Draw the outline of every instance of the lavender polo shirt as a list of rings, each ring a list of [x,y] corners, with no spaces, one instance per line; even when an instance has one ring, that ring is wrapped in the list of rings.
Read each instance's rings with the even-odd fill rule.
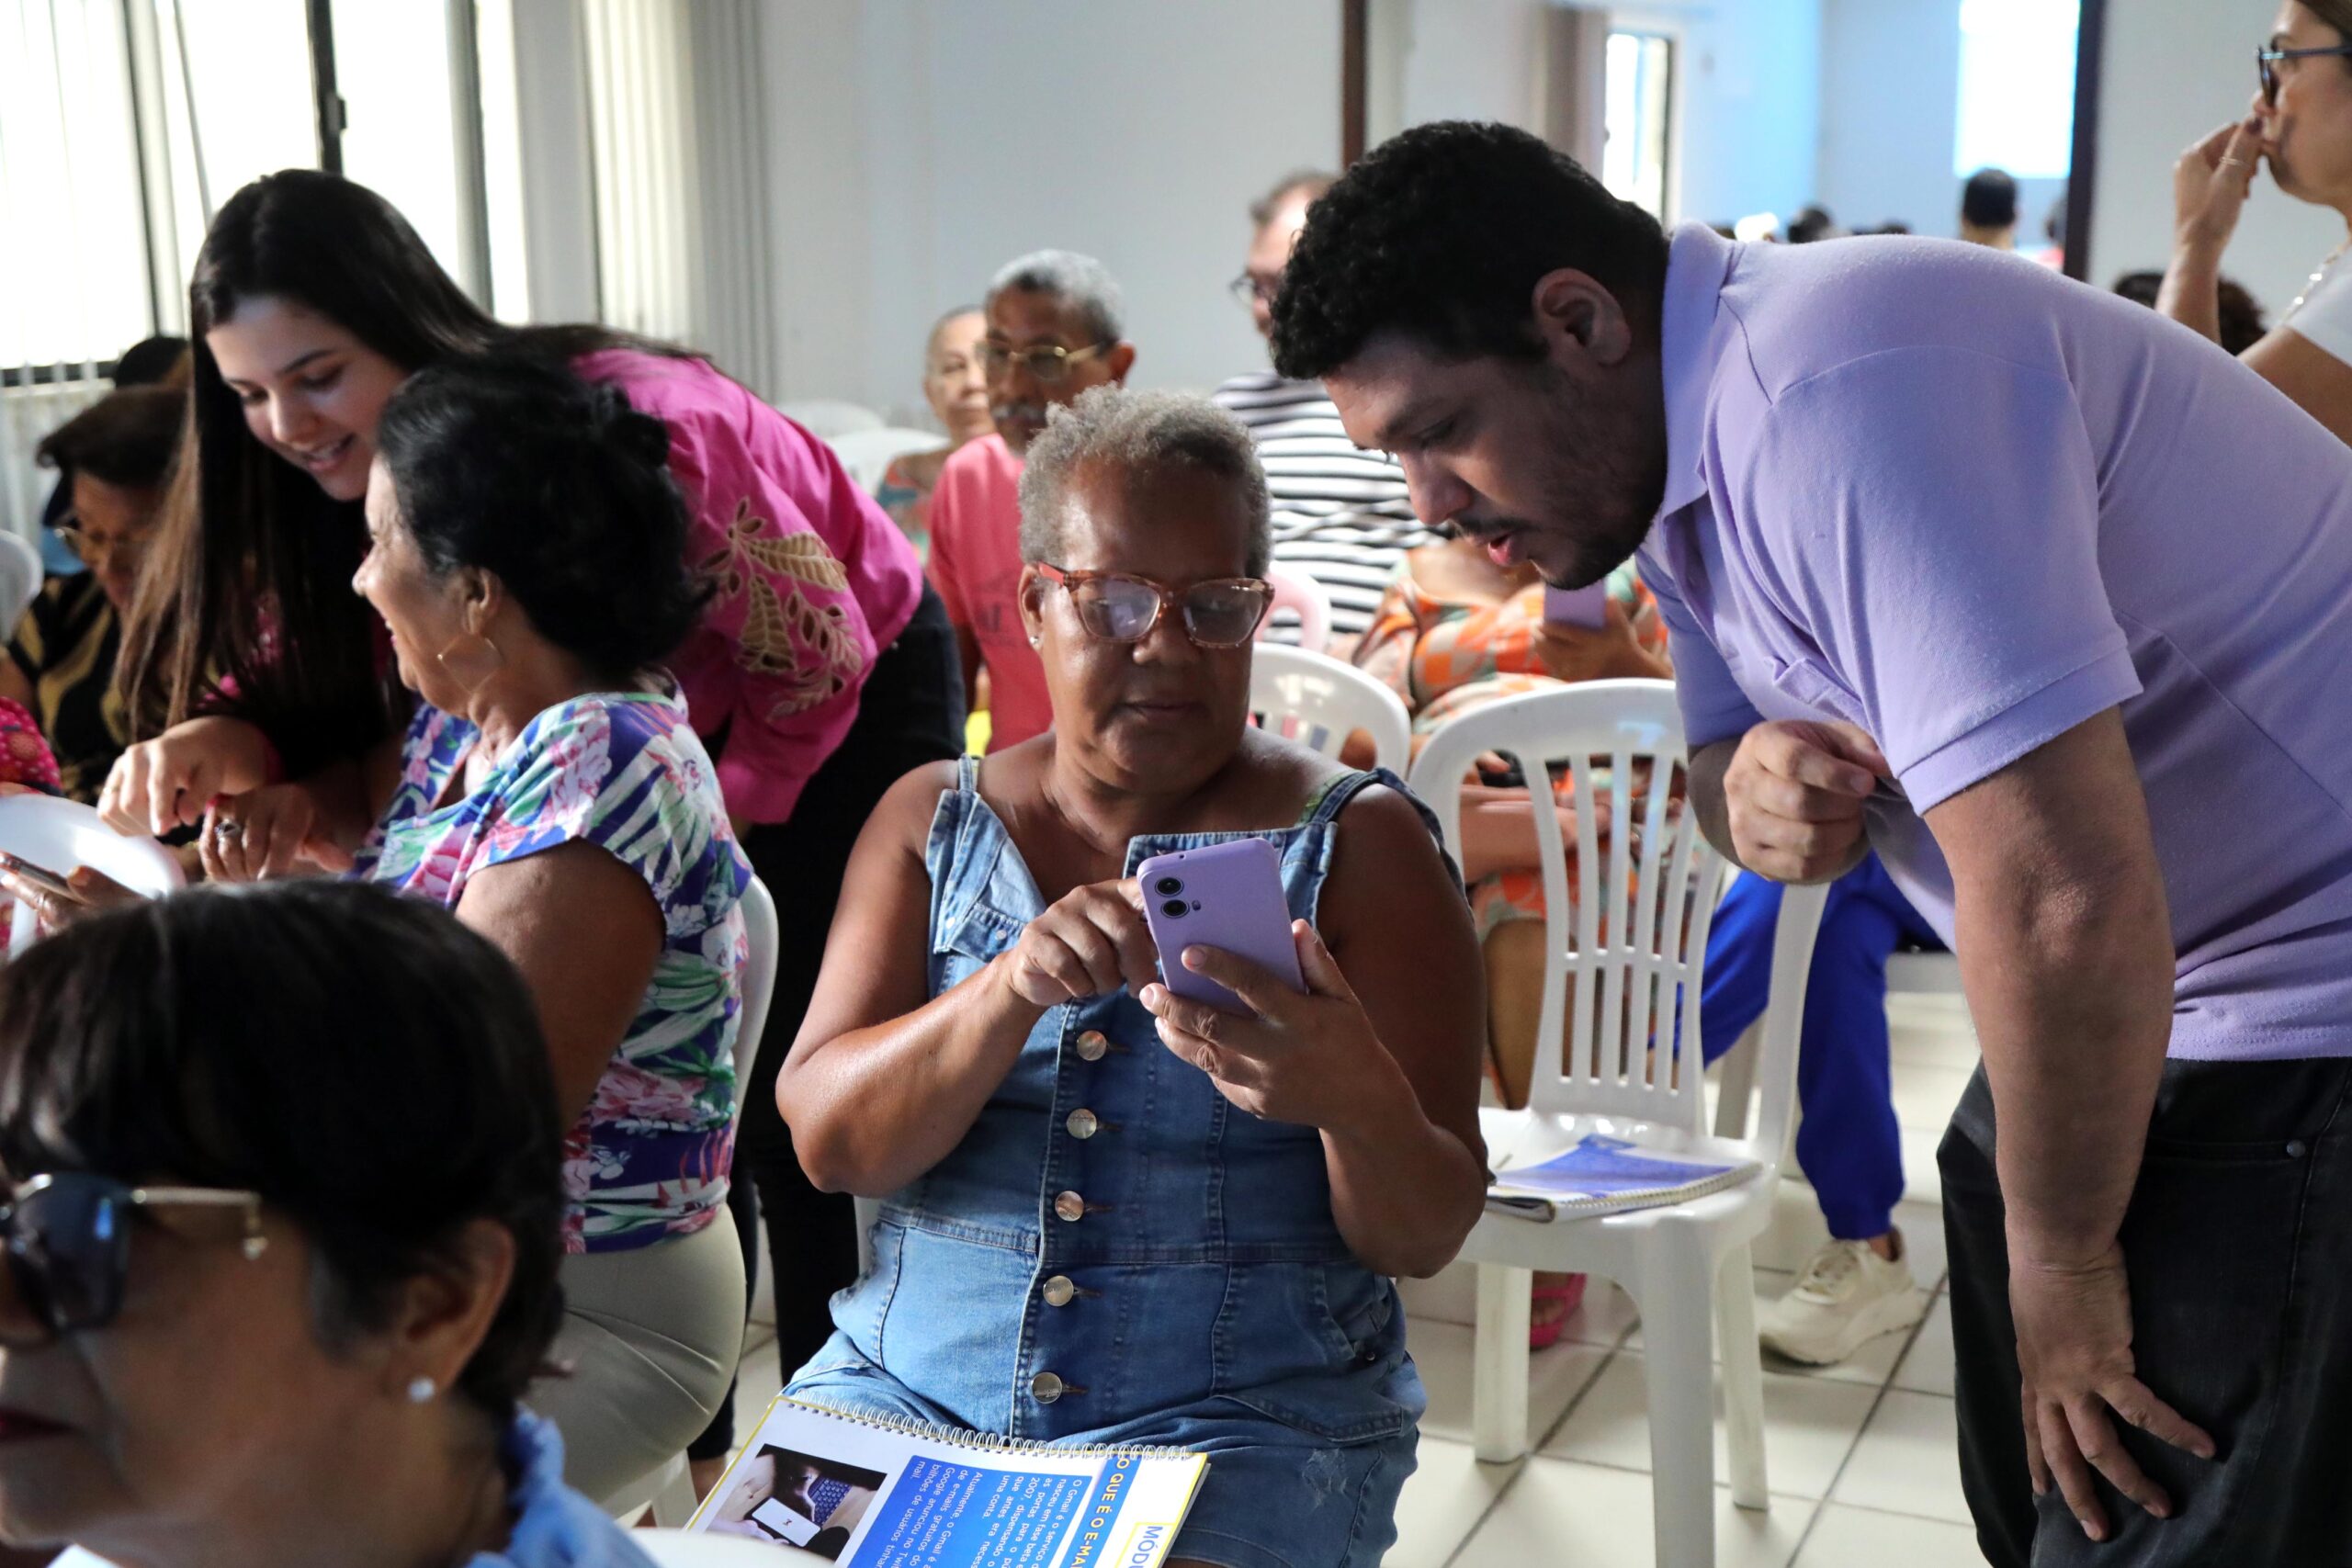
[[[1876,237],[1797,247],[1733,244],[1695,225],[1674,236],[1662,314],[1669,460],[1664,504],[1639,559],[1668,624],[1689,743],[1695,750],[1767,719],[1844,719],[1875,737],[1900,783],[1870,806],[1870,837],[1898,884],[1947,941],[1953,929],[1951,874],[1919,815],[2090,717],[2120,705],[2151,814],[2177,953],[2173,1056],[2256,1060],[2352,1054],[2352,450],[2211,343],[2137,305],[2072,283],[2026,261],[1954,243]]]

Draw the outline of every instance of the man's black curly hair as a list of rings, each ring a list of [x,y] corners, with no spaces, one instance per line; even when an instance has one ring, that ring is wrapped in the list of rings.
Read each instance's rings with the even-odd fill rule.
[[[1451,358],[1495,355],[1531,360],[1542,353],[1529,323],[1533,286],[1549,272],[1567,268],[1589,274],[1634,311],[1654,310],[1663,286],[1668,244],[1657,219],[1612,195],[1585,168],[1530,133],[1495,122],[1442,121],[1409,129],[1371,152],[1311,207],[1273,307],[1272,355],[1280,374],[1295,378],[1319,378],[1348,363],[1375,333],[1398,330]]]

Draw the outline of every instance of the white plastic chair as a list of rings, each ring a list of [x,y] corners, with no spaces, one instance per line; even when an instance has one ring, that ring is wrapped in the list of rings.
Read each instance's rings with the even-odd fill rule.
[[[775,410],[822,440],[830,441],[849,432],[879,429],[887,423],[880,414],[864,406],[839,400],[808,400],[775,404]]]
[[[1268,730],[1336,758],[1352,731],[1361,729],[1372,736],[1377,765],[1402,773],[1410,755],[1411,720],[1402,702],[1388,687],[1351,665],[1324,655],[1269,642],[1252,649],[1250,708]]]
[[[764,884],[754,876],[741,897],[747,948],[739,1029],[732,1057],[738,1089],[733,1113],[733,1130],[739,1134],[745,1106],[744,1089],[749,1081],[772,1001],[779,958],[780,931],[775,905]],[[605,1512],[617,1519],[629,1520],[650,1506],[658,1524],[684,1524],[697,1507],[684,1451],[602,1502]]]
[[[1790,887],[1779,918],[1760,1055],[1761,1110],[1747,1136],[1711,1136],[1704,1132],[1699,996],[1721,860],[1700,833],[1695,811],[1668,817],[1671,773],[1685,759],[1681,724],[1670,682],[1613,680],[1500,700],[1445,725],[1427,740],[1409,778],[1458,852],[1462,784],[1482,752],[1502,752],[1541,786],[1550,763],[1569,766],[1578,804],[1607,799],[1616,827],[1604,852],[1589,811],[1577,813],[1577,899],[1570,905],[1566,847],[1555,812],[1533,813],[1543,860],[1549,943],[1530,1104],[1526,1111],[1482,1110],[1490,1163],[1530,1164],[1570,1148],[1589,1133],[1624,1138],[1670,1157],[1758,1162],[1757,1179],[1689,1203],[1580,1221],[1532,1222],[1488,1213],[1462,1250],[1478,1267],[1474,1388],[1476,1452],[1480,1461],[1509,1461],[1526,1453],[1531,1270],[1589,1272],[1617,1280],[1635,1298],[1645,1322],[1657,1552],[1659,1568],[1696,1568],[1714,1562],[1711,1321],[1721,1337],[1734,1502],[1766,1508],[1760,1359],[1754,1318],[1750,1244],[1768,1225],[1790,1135],[1802,1000],[1825,889]],[[1651,763],[1637,788],[1635,761]]]
[[[1272,601],[1255,635],[1261,643],[1273,626],[1275,613],[1287,609],[1298,617],[1299,626],[1295,648],[1319,654],[1328,651],[1331,625],[1329,597],[1321,584],[1311,577],[1275,565],[1265,575],[1274,592]]]
[[[0,850],[61,875],[85,865],[134,892],[148,897],[163,897],[185,886],[185,874],[174,855],[152,838],[122,836],[107,826],[94,807],[44,794],[0,795]],[[15,905],[9,944],[10,953],[22,953],[38,936],[38,917],[29,905]]]
[[[877,488],[891,464],[902,456],[942,448],[948,443],[941,434],[907,427],[885,426],[877,428],[851,430],[828,437],[828,442],[859,490],[870,493]]]

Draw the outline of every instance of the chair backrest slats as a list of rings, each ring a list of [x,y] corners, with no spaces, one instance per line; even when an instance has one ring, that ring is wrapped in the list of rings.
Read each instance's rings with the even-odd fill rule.
[[[1530,1108],[1539,1112],[1613,1114],[1698,1134],[1703,1122],[1697,987],[1722,860],[1674,795],[1685,760],[1679,711],[1668,682],[1597,682],[1498,700],[1448,724],[1429,739],[1411,775],[1415,789],[1436,809],[1452,846],[1459,848],[1461,785],[1479,755],[1496,751],[1514,761],[1530,785],[1544,896],[1547,955]],[[1555,776],[1564,776],[1576,818],[1573,858],[1552,809]]]
[[[1373,738],[1375,764],[1402,773],[1410,755],[1411,720],[1401,700],[1381,682],[1338,660],[1278,644],[1261,643],[1251,649],[1251,716],[1268,731],[1337,759],[1351,733],[1362,729]]]

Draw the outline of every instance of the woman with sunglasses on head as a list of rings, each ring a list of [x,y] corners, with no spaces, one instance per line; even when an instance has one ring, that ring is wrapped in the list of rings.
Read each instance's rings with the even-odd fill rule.
[[[2266,160],[2279,188],[2301,201],[2335,209],[2352,226],[2352,0],[2283,0],[2269,39],[2257,51],[2258,86],[2246,119],[2217,130],[2182,155],[2175,170],[2176,247],[2158,298],[2159,310],[2220,341],[2222,261],[2260,166]],[[2333,433],[2352,441],[2352,239],[2325,258],[2273,328],[2238,356]]]
[[[362,886],[313,881],[234,893],[201,890],[87,919],[8,965],[0,998],[0,1539],[21,1547],[76,1543],[103,1559],[163,1568],[303,1563],[351,1568],[650,1568],[627,1534],[562,1483],[561,1441],[517,1402],[546,1359],[560,1320],[560,1133],[532,998],[497,950],[438,908]]]
[[[1352,772],[1249,725],[1250,638],[1270,604],[1268,495],[1245,428],[1204,400],[1100,388],[1053,412],[1023,471],[1019,614],[1043,660],[1054,721],[1046,733],[998,753],[910,773],[878,806],[858,844],[816,998],[777,1089],[802,1158],[820,1186],[882,1198],[872,1271],[835,1303],[836,1335],[786,1388],[816,1404],[1056,1443],[1183,1446],[1211,1454],[1206,1480],[1170,1557],[1177,1563],[1351,1568],[1381,1559],[1425,1404],[1389,1274],[1430,1275],[1451,1260],[1482,1210],[1484,1178],[1476,1105],[1484,1040],[1478,957],[1465,904],[1423,812],[1392,776]],[[1276,846],[1305,995],[1249,962],[1204,946],[1155,954],[1134,875],[1144,858],[1248,835]],[[1171,996],[1159,978],[1178,963],[1238,994],[1247,1010],[1229,1012]]]
[[[961,678],[955,635],[906,538],[822,444],[699,357],[592,326],[510,329],[469,301],[388,202],[335,175],[289,170],[245,186],[219,212],[190,284],[194,433],[124,644],[121,676],[136,737],[101,802],[119,826],[159,833],[199,821],[242,842],[244,869],[277,875],[305,854],[337,864],[356,846],[322,829],[327,820],[369,825],[364,764],[390,769],[409,710],[376,615],[346,589],[368,545],[361,506],[384,404],[414,372],[463,355],[512,347],[560,359],[667,425],[670,469],[689,508],[684,561],[718,585],[700,621],[666,661],[704,742],[747,858],[780,896],[779,971],[741,1140],[776,1255],[799,1259],[779,1292],[780,1321],[822,1323],[825,1300],[856,1273],[851,1206],[821,1200],[803,1179],[768,1090],[811,990],[849,847],[872,804],[908,767],[962,750]],[[723,1427],[695,1451],[714,1462],[729,1447]],[[748,1190],[734,1204],[752,1259]]]

